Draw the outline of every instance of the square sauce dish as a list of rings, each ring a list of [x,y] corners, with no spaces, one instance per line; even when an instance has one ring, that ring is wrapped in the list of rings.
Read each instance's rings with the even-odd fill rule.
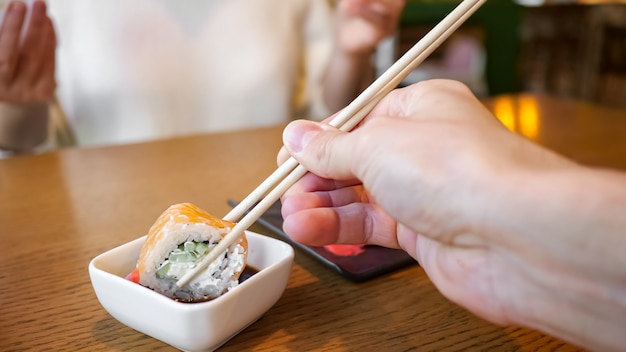
[[[286,287],[294,257],[294,250],[290,245],[282,241],[253,232],[247,231],[246,236],[249,242],[247,265],[253,272],[249,278],[242,278],[243,282],[229,291],[212,300],[198,303],[186,303],[176,301],[139,284],[127,280],[126,276],[134,269],[146,236],[134,240],[95,257],[89,264],[89,275],[98,300],[108,313],[122,323],[138,331],[185,351],[213,351],[258,319],[278,301]]]

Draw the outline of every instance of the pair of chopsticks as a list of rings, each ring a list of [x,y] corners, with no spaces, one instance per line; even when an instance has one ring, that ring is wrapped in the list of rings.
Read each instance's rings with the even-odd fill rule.
[[[438,24],[345,108],[338,113],[328,124],[345,132],[352,130],[374,107],[380,100],[399,85],[403,79],[429,56],[436,49],[487,0],[464,0]],[[235,222],[243,216],[247,210],[254,206],[233,228],[196,266],[177,281],[177,287],[183,287],[215,260],[232,244],[274,203],[297,181],[308,171],[292,157],[285,162],[224,217],[224,219]],[[271,189],[277,182],[276,188]]]

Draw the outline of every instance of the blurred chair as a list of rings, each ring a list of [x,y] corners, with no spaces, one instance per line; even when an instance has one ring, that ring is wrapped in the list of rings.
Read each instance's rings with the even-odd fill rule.
[[[626,108],[626,4],[600,4],[588,7],[587,24],[587,33],[583,40],[583,56],[580,62],[581,81],[580,94],[583,98]]]
[[[61,103],[57,96],[55,95],[50,105],[49,141],[48,142],[47,149],[55,149],[59,148],[72,147],[77,145],[77,140],[73,129],[69,121]]]

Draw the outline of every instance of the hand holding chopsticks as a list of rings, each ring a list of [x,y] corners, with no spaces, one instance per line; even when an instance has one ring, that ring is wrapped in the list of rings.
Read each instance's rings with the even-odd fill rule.
[[[487,0],[465,0],[449,14],[365,90],[352,102],[335,116],[329,124],[343,131],[350,131],[372,110],[381,99],[398,86],[404,78],[428,57],[436,49]],[[228,234],[198,263],[196,267],[178,280],[177,284],[180,288],[188,283],[203,270],[240,237],[242,233],[254,223],[285,192],[307,172],[294,158],[290,158],[265,180],[231,211],[223,218],[230,221],[236,221],[243,217]],[[253,206],[246,216],[242,216]],[[275,189],[271,188],[278,183]]]

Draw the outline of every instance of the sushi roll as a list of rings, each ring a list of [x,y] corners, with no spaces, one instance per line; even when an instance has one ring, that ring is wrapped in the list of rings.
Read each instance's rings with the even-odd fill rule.
[[[180,288],[175,284],[184,274],[193,269],[200,260],[226,235],[231,231],[235,224],[215,217],[194,205],[189,203],[171,205],[166,211],[162,213],[150,229],[140,254],[135,271],[130,275],[130,279],[173,299],[189,302],[209,300],[216,298],[238,285],[238,280],[246,265],[248,243],[244,234],[207,268],[186,285]]]

